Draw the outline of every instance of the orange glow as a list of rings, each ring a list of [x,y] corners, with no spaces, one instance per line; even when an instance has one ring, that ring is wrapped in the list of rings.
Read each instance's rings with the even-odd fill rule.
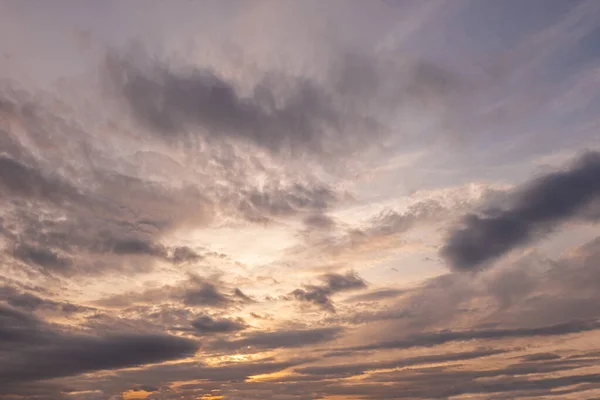
[[[139,399],[146,399],[151,393],[144,390],[129,390],[129,391],[122,393],[123,398],[124,400]]]
[[[250,376],[247,381],[255,382],[268,381],[272,380],[276,380],[279,378],[286,377],[292,375],[292,374],[286,371],[280,371],[272,373]]]

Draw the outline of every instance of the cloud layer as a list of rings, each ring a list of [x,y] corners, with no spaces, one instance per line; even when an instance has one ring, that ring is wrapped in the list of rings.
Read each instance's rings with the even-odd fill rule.
[[[256,2],[233,0],[123,2],[22,1],[0,1],[0,398],[8,400],[220,400],[453,399],[562,399],[600,398],[598,331],[599,326],[600,244],[596,225],[600,216],[599,53],[600,4],[596,1],[401,1],[319,0]]]

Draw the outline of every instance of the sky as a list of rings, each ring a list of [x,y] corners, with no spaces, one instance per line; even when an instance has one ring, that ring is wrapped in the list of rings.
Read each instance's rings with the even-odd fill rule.
[[[171,0],[0,0],[0,399],[79,400],[183,400],[582,399],[600,398],[600,235],[600,2],[593,0]]]

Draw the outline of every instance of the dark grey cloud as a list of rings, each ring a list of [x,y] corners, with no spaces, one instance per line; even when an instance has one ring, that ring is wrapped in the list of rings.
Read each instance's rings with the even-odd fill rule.
[[[214,318],[208,315],[201,315],[192,321],[191,325],[195,333],[199,335],[206,335],[224,333],[234,333],[246,329],[247,325],[242,319]]]
[[[553,325],[530,328],[496,329],[485,329],[458,331],[447,330],[436,332],[425,332],[412,335],[402,339],[352,347],[352,350],[400,349],[405,349],[415,347],[424,347],[435,346],[447,343],[456,342],[461,342],[475,340],[498,340],[519,338],[553,336],[557,336],[592,331],[600,329],[600,323],[595,320],[591,321],[572,321]]]
[[[171,253],[171,260],[176,264],[180,264],[190,262],[194,262],[202,259],[202,256],[188,246],[180,246],[173,249]]]
[[[53,310],[60,311],[66,314],[71,314],[79,312],[93,311],[94,308],[66,302],[56,301],[38,296],[28,292],[24,292],[16,288],[4,285],[6,286],[0,286],[0,301],[4,301],[9,305],[17,309],[26,311],[45,310]]]
[[[121,368],[182,358],[192,355],[197,348],[197,344],[189,340],[173,336],[155,335],[131,335],[100,338],[86,337],[68,337],[53,345],[33,350],[26,350],[18,353],[19,360],[6,363],[0,368],[0,381],[11,383],[23,381],[46,379],[77,374],[99,370]]]
[[[221,292],[215,284],[205,280],[193,278],[193,286],[185,289],[182,295],[183,304],[190,306],[198,306],[222,308],[229,306],[232,302],[231,298]]]
[[[155,255],[159,255],[164,253],[163,249],[158,248],[154,247],[152,243],[142,240],[138,238],[126,238],[120,239],[112,238],[106,243],[108,250],[113,252],[118,255],[140,254]]]
[[[141,46],[128,52],[109,52],[106,61],[106,74],[119,99],[123,101],[137,121],[149,128],[158,137],[170,140],[200,139],[210,143],[230,141],[249,143],[274,153],[296,156],[319,155],[322,160],[335,161],[331,156],[355,156],[359,152],[378,146],[384,138],[399,130],[389,128],[389,122],[405,109],[417,108],[430,110],[435,118],[448,119],[445,109],[454,107],[470,88],[465,79],[446,66],[433,61],[398,59],[396,55],[371,52],[347,52],[341,49],[329,52],[326,64],[318,76],[304,76],[275,69],[257,71],[253,80],[246,80],[245,85],[213,68],[200,65],[182,65],[152,56]],[[256,68],[254,61],[239,59],[237,67],[248,64]]]
[[[355,111],[341,107],[330,89],[306,78],[283,76],[277,73],[269,73],[247,94],[233,82],[206,68],[177,69],[148,59],[144,56],[123,56],[113,53],[107,57],[107,68],[110,78],[126,101],[135,117],[158,134],[168,138],[183,137],[191,128],[209,139],[225,138],[244,141],[275,152],[297,153],[309,151],[320,152],[337,152],[342,148],[353,145],[360,138],[344,134],[360,125],[365,136],[373,138],[378,128],[376,122]]]
[[[299,301],[314,304],[326,311],[335,312],[335,308],[330,297],[336,293],[362,289],[367,287],[366,283],[355,271],[350,271],[345,274],[327,274],[320,277],[324,284],[318,286],[314,285],[307,285],[302,289],[296,289],[291,294],[293,298]]]
[[[98,370],[120,368],[181,358],[191,355],[196,351],[198,344],[190,340],[173,336],[150,334],[99,336],[84,335],[60,331],[32,315],[8,307],[0,306],[0,382],[6,385],[13,385],[18,383],[74,375]]]
[[[447,260],[453,269],[461,271],[473,270],[519,246],[525,245],[569,218],[573,217],[600,194],[600,182],[597,178],[600,173],[600,153],[589,152],[576,161],[569,169],[540,177],[516,190],[514,202],[506,209],[489,211],[483,215],[469,214],[463,220],[463,226],[451,232],[440,254]]]
[[[333,293],[352,290],[361,289],[367,286],[366,282],[354,271],[350,271],[345,274],[338,274],[334,273],[325,275],[321,278],[324,282],[327,288]]]
[[[72,262],[69,258],[59,255],[55,251],[45,248],[38,248],[25,244],[19,244],[13,251],[13,256],[18,259],[26,263],[32,263],[50,271],[62,272],[70,270],[72,266]]]
[[[42,344],[46,343],[57,337],[57,334],[51,330],[45,325],[39,319],[32,315],[23,311],[7,306],[0,304],[0,350],[13,349],[19,346],[24,346],[29,343],[36,342]]]
[[[308,229],[321,229],[325,230],[333,228],[335,225],[335,221],[331,218],[326,215],[322,214],[311,214],[304,218],[303,222]]]
[[[315,304],[316,305],[324,310],[335,312],[335,308],[331,300],[330,296],[331,292],[325,287],[315,286],[308,285],[303,289],[295,289],[291,294],[297,301]]]
[[[188,263],[195,262],[200,260],[204,257],[189,246],[181,246],[169,247],[152,241],[152,238],[132,237],[112,237],[108,236],[95,246],[93,250],[98,252],[111,253],[122,256],[127,255],[144,255],[164,259],[178,265]],[[134,230],[133,234],[140,234]]]
[[[16,291],[7,295],[2,296],[7,302],[10,306],[17,308],[31,311],[39,308],[48,303],[48,302],[41,298],[37,296],[27,293],[18,293]],[[3,292],[6,290],[2,290]]]
[[[112,309],[127,308],[135,309],[141,307],[150,307],[161,304],[173,303],[178,304],[179,311],[186,309],[208,308],[221,309],[241,307],[256,302],[252,298],[246,295],[238,288],[232,288],[215,278],[204,278],[190,273],[188,278],[176,284],[149,288],[139,291],[126,292],[100,299],[94,302],[95,305]],[[175,313],[175,309],[168,309],[168,313]]]
[[[536,353],[534,354],[530,354],[523,357],[524,362],[525,361],[545,361],[561,359],[561,356],[557,354],[551,353]]]
[[[336,338],[343,330],[339,327],[289,330],[254,332],[246,334],[243,338],[234,340],[219,340],[212,343],[211,348],[220,351],[249,351],[272,350],[282,348],[294,348],[312,345],[327,342]]]
[[[233,296],[241,300],[242,302],[247,303],[253,303],[256,301],[247,295],[241,290],[239,288],[235,288],[233,291]]]
[[[63,179],[51,173],[44,174],[40,171],[39,166],[32,167],[24,164],[14,159],[2,155],[0,158],[0,189],[3,193],[3,195],[11,198],[34,199],[39,199],[56,203],[61,203],[64,201],[77,201],[80,197],[78,191]]]

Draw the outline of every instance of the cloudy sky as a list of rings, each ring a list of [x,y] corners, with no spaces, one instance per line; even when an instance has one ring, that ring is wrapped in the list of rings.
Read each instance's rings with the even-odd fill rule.
[[[0,399],[80,400],[177,399],[375,400],[382,399],[600,399],[600,235],[600,2],[572,0],[171,0],[0,0]]]

